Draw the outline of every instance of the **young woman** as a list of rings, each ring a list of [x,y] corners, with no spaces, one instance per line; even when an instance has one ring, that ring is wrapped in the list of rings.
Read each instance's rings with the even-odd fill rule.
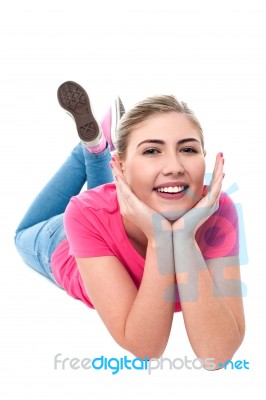
[[[49,278],[75,298],[96,309],[110,333],[118,344],[138,357],[158,358],[164,353],[170,333],[174,312],[182,311],[189,340],[196,355],[201,359],[214,358],[216,365],[231,358],[242,342],[244,335],[244,320],[238,256],[238,226],[236,209],[229,196],[221,191],[224,159],[222,152],[217,155],[210,187],[204,186],[205,163],[204,139],[201,126],[191,110],[183,103],[179,103],[174,96],[157,96],[146,99],[124,114],[116,131],[116,139],[111,129],[124,112],[120,98],[116,102],[116,114],[109,112],[99,127],[92,113],[88,96],[83,88],[74,82],[66,82],[58,89],[58,98],[62,107],[73,115],[81,141],[74,149],[64,164],[36,198],[18,227],[15,239],[17,249],[26,263]],[[110,150],[115,140],[116,151],[111,159]],[[86,180],[89,189],[79,194]]]

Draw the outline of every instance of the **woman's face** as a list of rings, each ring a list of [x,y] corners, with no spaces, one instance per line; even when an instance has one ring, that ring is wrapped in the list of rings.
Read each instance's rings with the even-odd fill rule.
[[[189,119],[182,114],[175,112],[160,114],[150,117],[131,132],[126,158],[121,162],[124,175],[132,190],[138,198],[151,208],[170,220],[175,220],[197,203],[201,197],[205,171],[205,155],[201,144],[199,132]]]

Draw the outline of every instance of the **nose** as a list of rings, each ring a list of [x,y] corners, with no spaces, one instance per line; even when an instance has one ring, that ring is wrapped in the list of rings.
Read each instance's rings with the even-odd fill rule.
[[[164,166],[162,172],[165,176],[173,175],[174,176],[183,174],[185,170],[183,165],[181,161],[176,152],[172,152],[174,153],[168,153],[165,158],[164,162]]]

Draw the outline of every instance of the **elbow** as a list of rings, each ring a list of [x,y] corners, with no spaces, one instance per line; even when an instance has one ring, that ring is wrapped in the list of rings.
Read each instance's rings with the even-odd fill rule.
[[[159,359],[163,354],[165,350],[166,346],[166,344],[164,345],[160,343],[160,344],[156,345],[156,344],[152,345],[150,344],[146,345],[142,343],[129,342],[125,341],[122,345],[123,348],[131,353],[137,358],[144,360]]]
[[[222,365],[227,361],[232,359],[235,353],[241,345],[244,339],[245,333],[245,322],[238,327],[238,328],[226,335],[222,335],[206,342],[202,341],[198,342],[198,346],[195,346],[193,349],[197,357],[203,360],[206,359],[212,359],[218,365]]]
[[[163,351],[154,350],[146,349],[148,350],[139,349],[141,350],[131,351],[131,353],[137,358],[143,359],[147,360],[158,359],[163,355]]]
[[[160,337],[152,335],[148,335],[145,337],[133,334],[130,332],[124,332],[123,337],[119,344],[125,349],[131,353],[137,358],[148,360],[155,359],[159,359],[163,354],[166,348],[168,342],[169,336],[167,335],[161,335]]]
[[[209,345],[204,349],[200,349],[194,350],[197,358],[201,359],[203,363],[203,367],[207,370],[216,370],[224,368],[227,362],[231,362],[236,352],[240,346],[244,338],[244,332],[235,338],[231,338],[231,340],[216,344],[217,345]]]

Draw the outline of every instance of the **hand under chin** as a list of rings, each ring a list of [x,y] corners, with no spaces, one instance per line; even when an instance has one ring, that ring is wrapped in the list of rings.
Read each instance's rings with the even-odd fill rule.
[[[184,210],[177,210],[164,212],[160,212],[160,216],[161,215],[170,222],[174,222],[183,216],[188,210],[186,209]]]

